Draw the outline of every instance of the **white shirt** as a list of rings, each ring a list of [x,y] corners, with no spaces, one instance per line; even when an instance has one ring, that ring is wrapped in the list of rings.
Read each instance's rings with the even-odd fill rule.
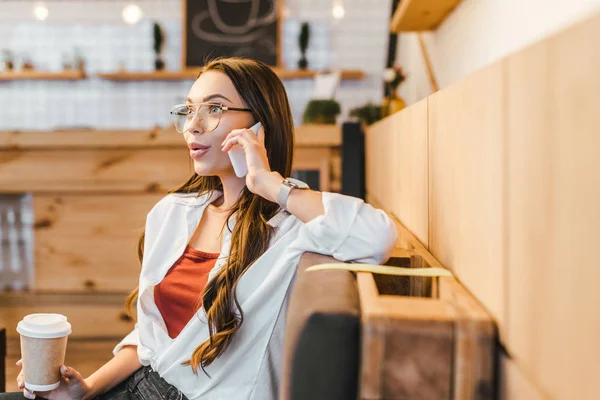
[[[243,322],[226,351],[206,368],[209,378],[200,368],[196,376],[190,366],[180,365],[189,359],[195,348],[209,338],[205,311],[201,307],[175,339],[170,338],[163,319],[154,301],[154,289],[181,255],[198,225],[206,206],[222,194],[216,191],[211,197],[192,195],[172,194],[159,201],[147,216],[142,269],[140,276],[137,309],[138,321],[134,330],[119,343],[112,352],[116,354],[124,345],[136,345],[140,362],[144,365],[150,365],[165,380],[176,387],[189,399],[264,400],[277,399],[281,372],[286,307],[297,265],[303,252],[314,252],[332,256],[341,261],[355,261],[373,264],[379,264],[387,259],[397,239],[397,232],[394,224],[384,212],[376,209],[359,199],[334,193],[322,193],[325,214],[305,224],[283,210],[268,223],[276,227],[269,248],[240,278],[237,288],[237,297],[244,314]],[[220,256],[209,275],[209,281],[224,265],[230,249],[231,232],[225,228]],[[236,223],[232,219],[230,229]]]

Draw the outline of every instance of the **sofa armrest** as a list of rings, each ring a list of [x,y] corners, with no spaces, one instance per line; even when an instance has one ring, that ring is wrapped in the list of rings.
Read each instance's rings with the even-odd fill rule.
[[[337,400],[358,398],[360,340],[360,307],[354,273],[343,270],[333,270],[305,272],[308,267],[324,263],[339,262],[331,257],[305,252],[299,263],[295,282],[290,297],[286,320],[283,367],[280,398],[284,400]]]

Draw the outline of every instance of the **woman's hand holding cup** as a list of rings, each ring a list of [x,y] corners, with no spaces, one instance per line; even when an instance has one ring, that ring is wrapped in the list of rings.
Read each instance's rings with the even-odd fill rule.
[[[33,399],[38,396],[50,400],[85,399],[92,390],[86,380],[84,380],[79,372],[72,368],[63,365],[60,369],[61,377],[61,381],[59,387],[53,390],[44,392],[32,392],[25,387],[22,369],[17,378],[18,388],[23,390],[23,393],[26,398]],[[16,365],[22,367],[22,360],[19,360]]]

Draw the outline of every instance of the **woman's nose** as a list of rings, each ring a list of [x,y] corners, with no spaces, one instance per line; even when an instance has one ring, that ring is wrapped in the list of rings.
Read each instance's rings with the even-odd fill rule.
[[[188,131],[193,134],[202,133],[205,131],[202,127],[202,121],[196,112],[192,117],[187,126],[187,131]]]

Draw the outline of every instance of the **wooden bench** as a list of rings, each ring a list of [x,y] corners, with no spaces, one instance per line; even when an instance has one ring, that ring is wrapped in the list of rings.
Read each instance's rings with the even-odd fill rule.
[[[305,272],[312,265],[336,262],[333,258],[307,253],[302,258],[288,308],[281,396],[283,400],[384,399],[440,400],[445,399],[495,399],[496,328],[494,321],[469,292],[453,277],[404,277],[340,270]],[[386,264],[395,266],[417,268],[442,267],[409,231],[398,223],[400,245]]]

